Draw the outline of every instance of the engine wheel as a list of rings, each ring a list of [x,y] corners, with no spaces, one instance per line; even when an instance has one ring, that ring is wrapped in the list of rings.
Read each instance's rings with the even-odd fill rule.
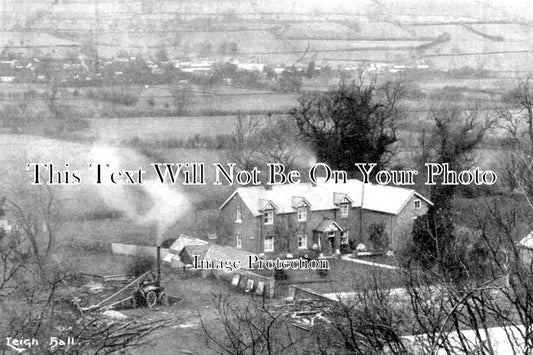
[[[157,303],[157,296],[155,291],[150,291],[146,294],[145,299],[146,297],[146,303],[148,307],[149,308],[153,308]]]
[[[165,292],[161,292],[159,295],[159,303],[164,306],[168,306],[169,304],[169,300],[167,294]]]

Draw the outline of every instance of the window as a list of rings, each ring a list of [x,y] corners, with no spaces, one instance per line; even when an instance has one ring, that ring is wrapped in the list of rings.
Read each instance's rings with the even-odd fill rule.
[[[270,252],[274,251],[274,237],[272,236],[267,236],[264,241],[264,252]]]
[[[239,206],[237,206],[236,213],[236,218],[235,222],[238,223],[242,223],[242,214],[241,207]]]
[[[421,200],[417,200],[419,199],[415,200],[414,201],[414,208],[416,209],[420,209],[421,207]]]
[[[264,224],[273,224],[274,211],[267,211],[265,212],[264,213]]]
[[[236,237],[236,247],[238,248],[242,248],[242,236],[239,234],[237,234]]]
[[[299,207],[297,211],[298,217],[298,221],[306,221],[307,219],[307,207]]]
[[[343,204],[340,206],[341,216],[343,217],[347,217],[349,212],[349,205],[347,204]]]
[[[306,249],[307,247],[307,235],[300,234],[299,236],[298,234],[298,248],[301,249]]]
[[[341,237],[340,242],[341,244],[345,245],[349,244],[349,232],[347,231],[343,231],[345,232],[341,232],[340,239]]]

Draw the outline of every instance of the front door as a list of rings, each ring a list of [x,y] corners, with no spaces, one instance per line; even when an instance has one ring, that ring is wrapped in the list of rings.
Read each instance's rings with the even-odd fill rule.
[[[335,232],[328,232],[328,245],[330,249],[330,251],[332,254],[335,250]]]

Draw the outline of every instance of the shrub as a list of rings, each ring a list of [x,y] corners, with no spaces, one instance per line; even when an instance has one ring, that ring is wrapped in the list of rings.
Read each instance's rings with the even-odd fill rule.
[[[162,248],[170,248],[170,246],[178,239],[176,238],[170,238],[163,241],[160,246]]]
[[[307,260],[314,260],[318,259],[319,253],[319,251],[317,250],[311,249],[307,249],[307,250],[299,252],[296,256],[296,258],[300,258],[300,257]]]
[[[275,280],[287,280],[288,278],[288,277],[284,269],[275,269],[274,272],[274,276]]]
[[[383,251],[388,247],[389,243],[388,236],[386,232],[384,223],[372,223],[368,228],[369,240],[373,245],[376,251]]]
[[[94,100],[107,101],[116,104],[121,104],[127,106],[133,106],[137,103],[139,99],[139,95],[135,93],[131,93],[112,90],[99,89],[97,90],[87,90],[87,97]]]
[[[348,244],[341,244],[340,249],[341,254],[350,254],[352,251],[352,249],[350,245]]]
[[[134,277],[139,277],[144,273],[148,271],[154,270],[156,266],[156,261],[154,257],[150,255],[138,255],[133,257],[133,258],[127,267],[127,273],[136,276]]]

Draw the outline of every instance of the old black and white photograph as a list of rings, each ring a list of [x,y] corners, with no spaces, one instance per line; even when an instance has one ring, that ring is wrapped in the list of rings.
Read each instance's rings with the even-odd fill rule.
[[[533,7],[528,0],[226,0],[0,0],[0,354],[243,355],[381,355],[533,355]]]

